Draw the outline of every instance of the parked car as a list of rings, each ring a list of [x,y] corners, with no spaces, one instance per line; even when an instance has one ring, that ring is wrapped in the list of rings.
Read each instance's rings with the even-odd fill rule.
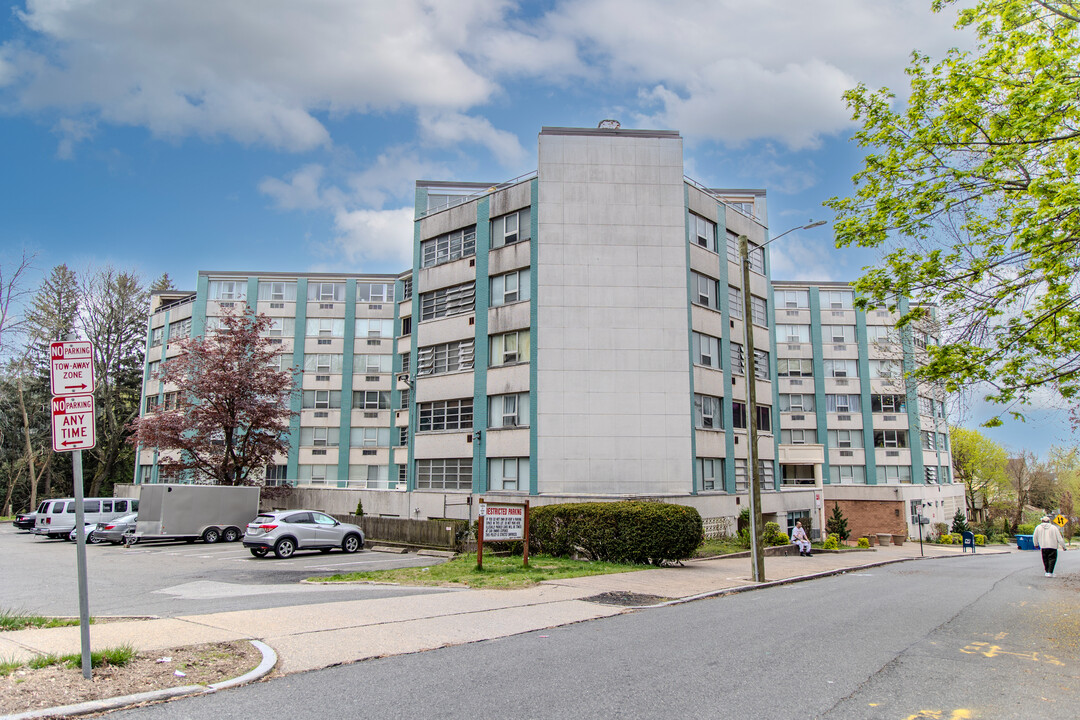
[[[135,530],[138,513],[131,513],[100,524],[94,535],[99,538],[104,542],[108,542],[112,544],[118,544],[125,543],[125,534],[133,534]]]
[[[13,522],[15,528],[23,530],[28,530],[33,532],[38,514],[44,512],[46,506],[49,501],[42,501],[38,506],[36,511],[32,511],[18,514]]]
[[[255,557],[264,557],[272,550],[277,557],[282,559],[290,557],[298,550],[318,549],[324,553],[338,547],[347,553],[354,553],[364,546],[363,531],[357,526],[340,522],[326,514],[317,511],[303,510],[287,510],[259,514],[248,526],[242,542]]]
[[[34,531],[37,535],[44,535],[50,538],[66,538],[75,526],[75,501],[72,497],[45,501],[38,510]],[[122,498],[93,498],[83,500],[84,523],[94,523],[107,521],[138,509],[139,500]]]
[[[98,544],[104,541],[96,533],[99,527],[99,523],[93,522],[95,523],[85,523],[86,542],[93,544]],[[69,541],[76,541],[77,528],[73,528],[67,536]]]

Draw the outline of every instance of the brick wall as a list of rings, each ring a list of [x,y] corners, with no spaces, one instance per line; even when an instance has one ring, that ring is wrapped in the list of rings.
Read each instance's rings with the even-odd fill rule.
[[[838,500],[838,504],[846,519],[852,539],[877,533],[886,533],[907,536],[907,526],[904,503],[900,501],[872,501]],[[825,514],[827,520],[832,512],[832,501],[826,503]]]

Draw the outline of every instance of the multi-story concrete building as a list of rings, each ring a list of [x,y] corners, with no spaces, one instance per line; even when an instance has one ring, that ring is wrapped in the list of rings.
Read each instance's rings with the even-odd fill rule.
[[[148,378],[159,355],[153,340],[183,312],[209,323],[223,303],[242,301],[280,319],[285,364],[304,367],[292,451],[267,471],[271,480],[354,491],[318,498],[324,508],[348,512],[361,494],[366,512],[405,517],[471,517],[471,497],[529,497],[534,504],[592,499],[643,498],[695,505],[714,528],[728,525],[748,503],[747,421],[757,422],[764,517],[788,526],[805,516],[819,529],[824,505],[835,496],[850,518],[867,514],[868,532],[901,532],[901,503],[924,502],[949,485],[947,447],[928,464],[925,453],[899,443],[939,420],[933,447],[942,447],[943,420],[918,414],[918,396],[907,391],[887,392],[869,368],[878,367],[865,328],[894,320],[843,306],[847,286],[770,283],[765,191],[709,189],[684,176],[682,140],[676,131],[546,128],[540,133],[538,172],[506,183],[417,182],[413,268],[399,277],[201,273],[198,292],[163,297],[151,320]],[[738,236],[749,237],[751,318],[745,323]],[[757,417],[748,417],[746,376],[752,369],[757,387]],[[139,480],[154,481],[153,458],[143,452]],[[744,353],[746,329],[754,333],[754,363]],[[149,381],[148,398],[163,393]],[[858,397],[857,410],[839,398]]]

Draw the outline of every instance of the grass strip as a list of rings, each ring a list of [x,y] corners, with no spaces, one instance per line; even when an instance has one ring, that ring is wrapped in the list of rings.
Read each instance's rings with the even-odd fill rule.
[[[24,666],[34,669],[41,669],[62,664],[72,669],[80,669],[82,665],[82,657],[80,652],[66,655],[40,654],[35,656],[25,663],[11,659],[0,659],[0,676],[8,675]],[[128,643],[120,646],[107,648],[91,652],[91,668],[97,668],[105,666],[115,666],[120,667],[128,665],[137,655],[135,648]]]
[[[403,568],[388,570],[357,572],[310,578],[313,582],[341,582],[360,581],[383,582],[418,586],[465,586],[471,588],[514,588],[527,587],[548,580],[647,570],[646,566],[587,561],[541,555],[530,555],[528,568],[523,567],[521,556],[496,556],[485,553],[483,570],[476,570],[476,554],[464,554],[442,564],[425,567]]]
[[[32,628],[48,628],[80,625],[78,619],[49,617],[27,613],[22,611],[0,608],[0,631],[11,631]],[[92,617],[89,622],[93,623]]]

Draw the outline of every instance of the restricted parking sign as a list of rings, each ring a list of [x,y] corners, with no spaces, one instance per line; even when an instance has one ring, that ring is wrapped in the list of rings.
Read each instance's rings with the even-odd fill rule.
[[[91,449],[96,445],[94,396],[90,395],[76,395],[52,398],[51,408],[54,451],[58,452]]]
[[[95,388],[93,361],[93,347],[90,341],[66,341],[50,343],[51,361],[50,369],[51,391],[53,396],[66,396],[93,393]]]

